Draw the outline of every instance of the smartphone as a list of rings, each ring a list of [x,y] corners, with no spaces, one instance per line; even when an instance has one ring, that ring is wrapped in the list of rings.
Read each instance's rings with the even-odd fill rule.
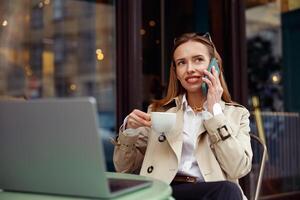
[[[207,70],[210,72],[212,72],[212,67],[215,66],[215,70],[219,73],[220,73],[220,71],[217,61],[217,59],[213,57],[210,61],[209,65]],[[201,86],[202,91],[202,95],[203,93],[206,97],[208,91],[208,87],[206,83],[204,81]],[[207,78],[207,76],[204,77]]]

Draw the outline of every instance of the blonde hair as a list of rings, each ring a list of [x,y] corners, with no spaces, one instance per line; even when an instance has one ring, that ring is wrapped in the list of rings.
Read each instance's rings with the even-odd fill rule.
[[[185,93],[186,93],[186,91],[181,84],[177,78],[176,73],[176,68],[175,70],[176,65],[173,58],[175,50],[176,50],[178,46],[189,41],[192,41],[199,42],[206,46],[209,52],[210,58],[214,57],[217,59],[220,70],[219,77],[221,85],[223,89],[222,100],[229,103],[232,102],[230,94],[228,90],[228,88],[223,75],[223,69],[222,60],[213,43],[211,40],[209,35],[208,34],[209,38],[200,35],[196,33],[186,33],[177,38],[174,41],[174,45],[172,51],[172,60],[170,69],[169,82],[166,96],[163,99],[159,100],[154,100],[152,104],[151,105],[152,110],[155,111],[167,104],[171,101],[176,97]]]

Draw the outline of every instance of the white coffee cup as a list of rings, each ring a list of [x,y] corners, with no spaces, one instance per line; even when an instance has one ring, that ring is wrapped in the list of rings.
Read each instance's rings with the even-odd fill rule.
[[[175,127],[176,123],[176,113],[160,112],[151,112],[151,118],[152,128],[158,133],[167,133],[169,132]]]

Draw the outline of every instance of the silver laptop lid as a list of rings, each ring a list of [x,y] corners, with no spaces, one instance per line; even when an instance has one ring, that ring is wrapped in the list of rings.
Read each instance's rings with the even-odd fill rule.
[[[96,103],[95,98],[83,98],[75,99],[46,99],[27,101],[0,101],[0,188],[11,190],[82,196],[93,197],[109,196],[109,192],[107,180],[105,176],[105,163],[101,141],[98,131],[98,127]]]

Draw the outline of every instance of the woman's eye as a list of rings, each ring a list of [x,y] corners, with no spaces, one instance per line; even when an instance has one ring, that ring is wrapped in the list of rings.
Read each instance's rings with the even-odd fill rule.
[[[196,58],[195,61],[197,63],[201,62],[203,60],[200,58]]]
[[[179,61],[177,64],[177,66],[180,66],[185,64],[184,61]]]

